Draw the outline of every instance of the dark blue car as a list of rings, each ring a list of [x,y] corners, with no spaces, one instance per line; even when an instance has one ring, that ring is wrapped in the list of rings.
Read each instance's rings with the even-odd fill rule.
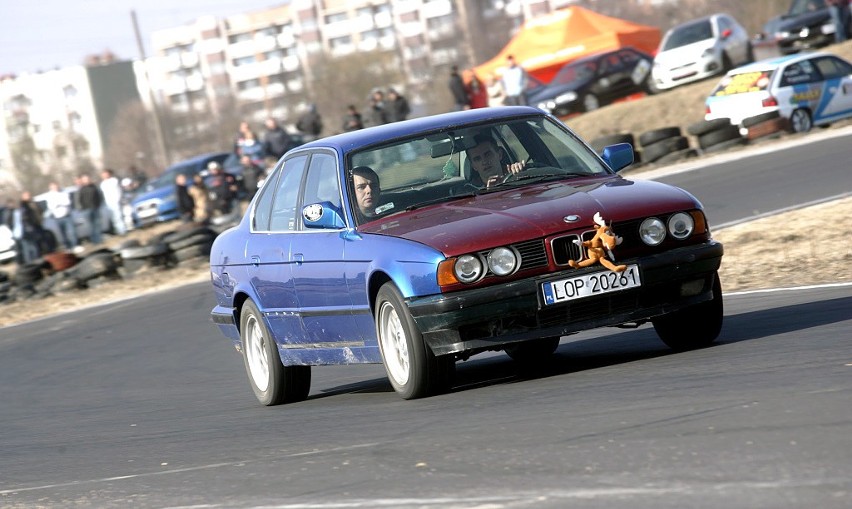
[[[209,162],[214,161],[224,165],[226,160],[231,154],[227,152],[218,152],[200,155],[180,162],[168,168],[157,178],[148,182],[142,190],[138,192],[131,202],[133,222],[136,228],[179,218],[175,188],[175,180],[178,174],[184,174],[190,182],[196,174],[206,171]]]

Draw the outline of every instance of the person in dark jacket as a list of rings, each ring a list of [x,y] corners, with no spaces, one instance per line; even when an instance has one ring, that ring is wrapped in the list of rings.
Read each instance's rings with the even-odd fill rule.
[[[44,233],[42,226],[42,216],[40,208],[31,199],[31,193],[24,191],[21,195],[21,200],[12,213],[12,232],[18,248],[18,263],[27,264],[43,255],[40,242]]]
[[[458,67],[453,65],[450,71],[450,75],[448,85],[454,101],[454,107],[456,111],[464,110],[469,108],[469,100],[466,88],[464,84],[463,80],[458,71]]]
[[[268,118],[265,123],[266,130],[263,137],[263,149],[266,157],[272,157],[277,161],[292,147],[293,143],[291,136],[281,127],[278,124],[276,120],[272,118]]]
[[[306,141],[311,141],[318,138],[322,132],[323,124],[322,119],[318,112],[315,104],[311,104],[308,109],[298,120],[295,127],[301,132],[304,133]]]
[[[78,205],[84,217],[90,228],[90,241],[94,244],[100,244],[102,241],[102,228],[100,218],[100,209],[103,204],[103,197],[101,191],[97,185],[92,182],[91,177],[87,174],[81,174],[79,177],[80,186],[76,196]]]
[[[388,120],[383,92],[377,89],[371,94],[370,99],[369,109],[367,113],[366,126],[375,126],[387,124]]]
[[[406,120],[411,110],[408,102],[406,98],[398,93],[395,89],[391,88],[388,91],[386,107],[387,118],[388,122],[394,122]]]
[[[252,161],[249,157],[243,156],[240,161],[242,168],[242,182],[245,193],[245,198],[247,201],[251,201],[258,190],[258,185],[264,173],[263,169]]]
[[[347,109],[347,113],[343,118],[342,128],[346,132],[358,130],[364,128],[362,117],[354,105],[348,105]]]
[[[175,188],[177,203],[177,209],[183,222],[192,222],[193,220],[194,209],[195,205],[193,197],[190,195],[187,184],[188,184],[186,175],[179,173],[175,179]]]
[[[232,175],[224,171],[220,163],[216,161],[211,161],[208,165],[208,169],[211,174],[210,181],[208,187],[208,208],[211,212],[210,217],[225,215],[231,213],[238,190],[236,181]]]

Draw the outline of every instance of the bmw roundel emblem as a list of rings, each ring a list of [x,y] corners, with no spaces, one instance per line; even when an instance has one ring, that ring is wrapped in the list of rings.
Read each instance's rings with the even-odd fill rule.
[[[563,221],[567,223],[571,223],[576,222],[580,220],[580,216],[578,215],[568,215],[564,217],[563,216]]]

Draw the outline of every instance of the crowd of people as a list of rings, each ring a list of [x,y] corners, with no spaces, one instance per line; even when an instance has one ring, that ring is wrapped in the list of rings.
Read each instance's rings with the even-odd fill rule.
[[[527,73],[515,60],[513,55],[508,55],[506,68],[500,78],[492,73],[484,84],[473,69],[468,69],[462,75],[456,65],[451,66],[448,83],[448,87],[454,102],[453,109],[457,111],[488,107],[494,107],[506,105],[527,105],[524,92],[527,82]]]

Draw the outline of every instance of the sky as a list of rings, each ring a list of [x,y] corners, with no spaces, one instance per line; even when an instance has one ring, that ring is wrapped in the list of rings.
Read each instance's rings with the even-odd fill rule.
[[[32,72],[70,66],[81,65],[86,55],[103,52],[107,48],[123,60],[140,58],[133,29],[131,11],[135,11],[147,57],[151,55],[151,33],[157,30],[187,24],[204,15],[213,15],[220,18],[230,15],[259,10],[287,3],[287,0],[29,0],[0,0],[0,75]]]

